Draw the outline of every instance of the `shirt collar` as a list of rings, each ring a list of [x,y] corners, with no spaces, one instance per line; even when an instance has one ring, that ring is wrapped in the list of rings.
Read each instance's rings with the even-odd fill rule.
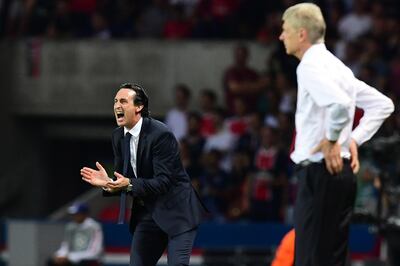
[[[139,136],[141,129],[143,121],[143,118],[140,118],[140,119],[133,128],[129,130],[125,127],[124,128],[124,136],[128,131],[133,137],[137,138]]]
[[[302,60],[307,59],[305,58],[311,57],[315,54],[318,54],[319,52],[320,51],[327,50],[325,43],[316,43],[318,44],[313,44],[304,54]]]

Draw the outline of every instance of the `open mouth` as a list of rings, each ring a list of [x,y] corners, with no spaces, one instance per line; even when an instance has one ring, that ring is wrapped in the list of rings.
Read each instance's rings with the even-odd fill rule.
[[[124,118],[124,112],[122,111],[117,111],[115,112],[117,120],[119,120],[123,118]]]

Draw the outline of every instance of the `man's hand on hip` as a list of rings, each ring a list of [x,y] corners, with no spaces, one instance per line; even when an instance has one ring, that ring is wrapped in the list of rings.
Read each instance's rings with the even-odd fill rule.
[[[341,157],[341,147],[337,141],[335,142],[330,141],[327,139],[323,139],[319,144],[318,146],[314,148],[312,152],[313,154],[317,152],[322,152],[325,160],[326,167],[330,174],[337,174],[341,172],[343,168],[343,160]]]
[[[351,167],[354,174],[358,173],[359,169],[360,169],[360,165],[358,157],[358,146],[354,139],[351,139],[351,140],[350,144],[349,149],[351,156]]]

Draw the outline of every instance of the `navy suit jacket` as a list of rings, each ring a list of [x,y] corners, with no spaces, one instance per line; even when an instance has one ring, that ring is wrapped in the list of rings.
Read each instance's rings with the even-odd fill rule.
[[[143,122],[139,137],[137,153],[137,178],[133,177],[129,177],[133,186],[130,194],[135,198],[140,198],[144,203],[145,208],[151,213],[152,217],[159,227],[170,236],[176,235],[192,229],[198,226],[207,211],[198,196],[191,184],[190,178],[187,174],[181,162],[178,143],[172,132],[168,129],[166,125],[159,121],[148,117],[143,117]],[[114,166],[116,171],[122,174],[123,164],[123,137],[124,131],[122,126],[113,131],[112,138],[112,143],[114,155]],[[135,213],[135,209],[138,208],[137,201],[133,199],[132,209],[132,213],[130,221],[130,231],[133,233],[137,224]]]

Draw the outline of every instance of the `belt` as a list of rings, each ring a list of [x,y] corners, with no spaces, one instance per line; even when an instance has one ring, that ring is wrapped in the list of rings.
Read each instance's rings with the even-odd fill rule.
[[[313,162],[307,159],[305,160],[304,160],[297,164],[298,166],[303,167],[309,166],[309,165],[313,163]]]
[[[300,170],[305,168],[313,164],[319,164],[323,162],[323,159],[322,161],[314,162],[307,159],[305,160],[304,160],[300,162],[295,165],[295,171],[300,171]]]
[[[324,159],[321,161],[314,162],[307,159],[300,162],[301,163],[296,164],[296,166],[301,168],[302,167],[306,167],[314,163],[317,164],[326,162],[324,160]],[[350,159],[346,158],[342,158],[344,163],[349,163],[350,161]]]

